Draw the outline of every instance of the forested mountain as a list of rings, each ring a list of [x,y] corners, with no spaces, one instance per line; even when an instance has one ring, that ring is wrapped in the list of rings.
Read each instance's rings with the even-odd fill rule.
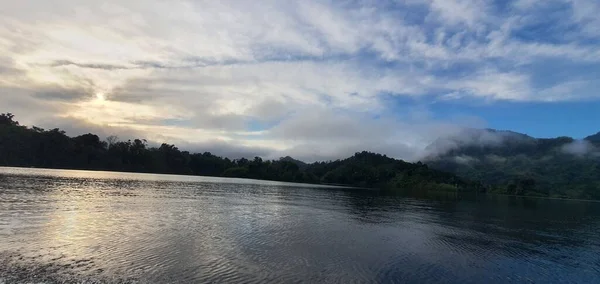
[[[482,191],[507,194],[595,199],[600,199],[600,132],[579,141],[569,137],[539,139],[515,132],[486,129],[468,129],[454,136],[436,140],[428,148],[431,155],[424,159],[424,163],[411,163],[368,152],[357,153],[348,159],[308,164],[290,157],[284,157],[277,160],[264,160],[259,157],[252,159],[241,158],[232,160],[208,153],[189,153],[169,144],[163,144],[158,147],[149,147],[145,140],[119,141],[112,137],[103,142],[97,135],[87,134],[71,138],[59,129],[46,130],[36,127],[23,127],[9,114],[1,114],[0,119],[0,166],[12,166],[102,170],[235,177],[310,183],[337,184],[365,187],[374,187],[408,191]]]
[[[163,144],[158,147],[149,147],[145,140],[119,141],[113,136],[103,142],[97,135],[87,134],[71,138],[59,129],[46,130],[36,127],[27,127],[19,125],[12,114],[0,114],[0,166],[42,167],[47,168],[87,169],[156,173],[235,177],[295,182],[337,184],[364,187],[381,187],[389,189],[431,190],[456,192],[481,190],[482,186],[476,182],[470,182],[451,174],[432,169],[421,163],[414,164],[368,152],[357,153],[352,157],[342,160],[309,164],[287,157],[272,161],[257,157],[251,160],[243,158],[233,160],[216,156],[210,153],[189,153],[169,144]]]
[[[584,139],[585,140],[586,140],[597,145],[598,146],[600,146],[600,132],[597,133],[589,136]]]
[[[480,181],[491,186],[488,191],[511,194],[593,199],[600,199],[600,133],[588,137],[583,140],[578,140],[568,137],[562,137],[547,139],[538,139],[520,133],[490,130],[474,130],[470,129],[453,137],[441,139],[433,143],[429,150],[435,154],[424,160],[433,168],[451,172],[460,176]],[[441,147],[442,151],[433,151]]]

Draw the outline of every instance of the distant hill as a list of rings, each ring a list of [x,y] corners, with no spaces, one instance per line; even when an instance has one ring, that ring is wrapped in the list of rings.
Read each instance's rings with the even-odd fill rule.
[[[279,161],[290,162],[295,164],[301,169],[305,169],[308,165],[308,164],[304,162],[293,158],[289,156],[285,156],[287,157],[283,157],[279,158]]]
[[[597,146],[600,138],[600,133],[589,136],[583,140],[576,140],[570,137],[561,137],[546,139],[534,138],[520,133],[491,130],[468,130],[456,136],[440,139],[432,144],[428,149],[432,154],[425,159],[426,163],[433,168],[454,173],[464,178],[479,180],[485,184],[490,185],[489,191],[501,193],[526,195],[600,199],[600,148]]]
[[[288,156],[278,160],[248,159],[243,158],[231,160],[208,153],[189,153],[169,144],[163,144],[158,147],[149,147],[143,139],[124,141],[102,141],[97,135],[87,134],[75,137],[69,137],[59,129],[48,130],[20,125],[11,114],[0,114],[0,166],[11,166],[103,170],[248,178],[295,182],[347,185],[351,186],[380,188],[403,191],[488,192],[521,195],[600,199],[600,133],[589,136],[582,141],[567,137],[540,139],[516,132],[487,129],[467,129],[453,136],[439,139],[427,147],[430,155],[424,159],[424,163],[411,163],[370,152],[360,152],[348,158],[341,160],[308,164]]]
[[[437,155],[448,156],[452,156],[466,151],[472,153],[479,152],[484,153],[490,150],[508,152],[519,149],[523,150],[537,147],[535,141],[536,139],[527,135],[515,132],[490,129],[479,129],[467,128],[451,136],[439,138],[425,148],[431,155],[424,160],[433,160]]]
[[[288,156],[272,161],[256,157],[250,160],[243,158],[232,160],[207,153],[191,153],[179,150],[175,145],[163,144],[159,147],[149,147],[144,139],[137,139],[126,141],[101,141],[97,135],[87,134],[75,137],[69,137],[60,129],[46,130],[39,128],[22,126],[14,120],[12,114],[0,114],[0,166],[12,166],[123,171],[233,177],[295,182],[335,184],[364,187],[377,187],[395,190],[402,189],[425,191],[429,190],[458,192],[480,190],[481,185],[442,171],[431,169],[422,163],[410,163],[369,152],[362,152],[343,160],[308,164]]]
[[[429,168],[427,165],[420,163],[411,163],[391,158],[384,155],[367,152],[360,152],[347,159],[330,162],[318,162],[308,165],[306,172],[312,175],[321,177],[321,182],[331,184],[346,184],[363,187],[376,187],[394,190],[411,191],[438,191],[461,192],[480,191],[484,189],[480,183],[457,177],[453,174]]]
[[[584,139],[585,140],[589,141],[596,144],[600,144],[600,132],[597,133],[589,136]]]

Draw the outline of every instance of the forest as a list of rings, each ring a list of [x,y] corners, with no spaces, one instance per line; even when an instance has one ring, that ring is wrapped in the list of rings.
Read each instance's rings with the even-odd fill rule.
[[[489,130],[476,130],[478,135],[494,135],[502,138],[494,143],[464,143],[444,153],[440,156],[428,158],[426,162],[433,168],[454,173],[462,177],[478,180],[487,185],[486,191],[494,193],[517,195],[583,199],[600,199],[600,132],[580,140],[569,137],[545,138],[536,138],[520,133],[504,131]]]
[[[289,157],[284,157],[277,160],[264,160],[260,157],[232,159],[220,157],[207,152],[201,153],[192,153],[180,150],[174,145],[164,143],[157,147],[150,147],[145,139],[120,141],[115,137],[109,137],[105,140],[94,134],[86,134],[71,138],[59,129],[45,129],[20,125],[10,113],[0,114],[0,166],[98,170],[229,177],[321,184],[330,184],[369,188],[381,188],[394,191],[433,191],[456,192],[476,192],[486,190],[481,184],[446,172],[433,169],[422,163],[411,163],[391,158],[384,155],[367,152],[360,152],[347,159],[307,164]]]
[[[591,135],[580,141],[567,137],[539,139],[515,132],[504,132],[500,143],[492,144],[460,144],[435,157],[426,157],[423,162],[411,163],[374,153],[362,152],[341,160],[305,163],[286,156],[276,160],[264,160],[260,157],[232,159],[217,156],[209,152],[195,153],[180,150],[174,145],[164,143],[153,148],[143,139],[120,141],[115,137],[102,138],[92,133],[69,138],[61,129],[44,129],[20,125],[10,113],[0,114],[0,166],[101,170],[132,172],[176,174],[245,178],[306,183],[342,185],[369,188],[380,188],[392,191],[413,192],[433,191],[452,192],[480,192],[515,195],[586,199],[600,199],[600,133]],[[482,130],[473,130],[479,134],[495,134],[495,130]]]

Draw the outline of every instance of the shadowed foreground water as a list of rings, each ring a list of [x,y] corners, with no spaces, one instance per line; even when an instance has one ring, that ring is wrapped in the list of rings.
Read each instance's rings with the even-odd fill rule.
[[[449,198],[419,199],[382,195],[378,192],[237,179],[99,172],[0,168],[0,283],[111,282],[167,283],[172,282],[263,283],[324,282],[347,283],[490,283],[523,282],[548,283],[555,282],[600,283],[600,204],[593,202],[495,197],[482,197],[468,201]]]

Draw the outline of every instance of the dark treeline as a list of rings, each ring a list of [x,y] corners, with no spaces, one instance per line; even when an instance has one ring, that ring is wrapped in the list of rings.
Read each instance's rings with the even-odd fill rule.
[[[110,137],[103,141],[95,134],[87,134],[75,137],[68,137],[63,131],[56,129],[47,130],[36,127],[28,127],[20,125],[11,114],[0,114],[0,166],[9,166],[99,170],[212,176],[233,177],[295,182],[351,185],[352,186],[424,191],[429,190],[458,192],[481,190],[482,186],[478,183],[467,181],[445,172],[431,169],[423,163],[411,163],[368,152],[362,152],[343,160],[308,164],[287,157],[276,160],[264,160],[259,157],[252,159],[241,158],[232,160],[207,153],[189,153],[169,144],[163,144],[158,147],[149,147],[145,140],[139,139],[120,141],[115,137]]]

